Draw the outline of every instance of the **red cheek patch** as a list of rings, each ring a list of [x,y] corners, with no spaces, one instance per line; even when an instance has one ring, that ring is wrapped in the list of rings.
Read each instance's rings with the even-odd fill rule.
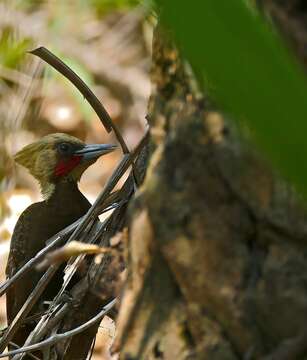
[[[66,160],[61,160],[57,165],[55,169],[55,176],[59,177],[61,176],[65,176],[77,166],[80,162],[82,158],[82,156],[74,156]]]

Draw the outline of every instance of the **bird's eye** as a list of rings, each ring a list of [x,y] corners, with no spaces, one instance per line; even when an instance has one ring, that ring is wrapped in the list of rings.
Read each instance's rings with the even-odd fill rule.
[[[58,146],[58,148],[59,152],[63,154],[67,154],[71,151],[71,147],[70,144],[66,143],[60,143]]]

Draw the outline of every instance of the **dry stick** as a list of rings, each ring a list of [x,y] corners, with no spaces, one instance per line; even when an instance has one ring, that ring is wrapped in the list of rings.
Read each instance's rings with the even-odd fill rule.
[[[22,347],[27,346],[28,346],[36,342],[44,336],[39,333],[44,332],[49,322],[49,320],[52,315],[52,314],[57,312],[60,306],[55,304],[55,299],[49,307],[49,310],[43,315],[38,323],[31,333],[30,333]],[[21,353],[16,355],[15,355],[12,360],[20,360],[24,358],[25,354],[26,353]],[[85,236],[87,236],[86,232],[85,231],[82,235],[82,239],[79,239],[82,241]],[[95,233],[95,227],[90,226],[92,227],[91,228],[90,232],[94,231]],[[51,308],[52,306],[53,310],[52,312]],[[61,264],[56,264],[59,265]]]
[[[70,304],[66,303],[65,304],[60,307],[60,308],[55,310],[54,313],[48,314],[49,318],[47,323],[46,324],[43,329],[36,334],[36,335],[40,340],[42,338],[58,324],[65,316],[70,309]]]
[[[103,308],[97,315],[85,323],[73,329],[61,334],[56,334],[43,341],[36,344],[31,345],[19,348],[20,349],[13,350],[3,354],[0,354],[0,358],[15,355],[21,353],[33,351],[48,347],[60,341],[64,340],[73,336],[81,332],[86,330],[108,313],[115,305],[117,301],[116,297],[110,302],[106,305]]]
[[[44,47],[40,47],[29,52],[39,57],[46,62],[60,73],[70,81],[81,93],[89,103],[92,107],[100,119],[107,131],[110,132],[112,128],[122,148],[124,155],[130,152],[124,140],[117,127],[112,120],[110,116],[104,107],[95,95],[91,90],[79,76],[71,69],[60,59],[50,51]]]
[[[59,297],[60,296],[67,285],[73,274],[77,269],[78,262],[76,265],[75,262],[70,266],[74,266],[73,272],[71,273],[69,277],[64,283],[58,294],[54,299],[52,302],[51,307],[54,305]],[[105,220],[103,224],[99,227],[100,229],[96,232],[91,240],[91,242],[95,241],[101,232],[101,230],[103,230],[107,227],[110,222],[112,218],[114,213],[112,214],[111,214],[109,218]],[[148,134],[146,134],[133,153],[134,158],[137,156],[145,144],[146,143]],[[119,205],[115,208],[118,209],[126,202],[124,198],[117,204]],[[41,334],[39,333],[38,337],[41,337]],[[121,192],[121,191],[122,190],[118,191]],[[115,171],[114,174],[116,173]]]
[[[35,335],[33,331],[32,331],[26,340],[26,341],[22,346],[22,347],[30,345],[33,342],[35,342]],[[36,327],[39,328],[40,328],[44,327],[46,320],[47,322],[47,317],[45,314],[39,321]],[[20,359],[22,358],[26,355],[25,353],[21,353],[21,354],[16,355],[11,359],[14,360]]]
[[[109,179],[107,183],[104,187],[102,191],[94,203],[85,216],[84,220],[80,224],[71,236],[70,239],[76,239],[88,224],[90,220],[98,215],[97,209],[100,203],[103,203],[106,199],[108,195],[113,189],[120,179],[124,174],[135,159],[141,150],[145,146],[148,136],[148,132],[142,139],[135,149],[132,154],[125,154],[117,167]]]
[[[124,155],[122,159],[110,178],[104,187],[102,191],[95,201],[91,208],[88,211],[83,220],[75,230],[71,236],[70,235],[70,240],[76,240],[81,233],[89,223],[92,219],[98,216],[97,209],[100,203],[103,203],[106,199],[109,193],[110,193],[131,164],[133,160],[133,155]]]
[[[24,265],[10,278],[5,281],[0,287],[0,297],[20,278],[23,276],[38,263],[39,263],[44,256],[52,249],[57,245],[79,225],[82,220],[83,220],[84,216],[79,219],[56,234],[50,238],[46,241],[47,245],[41,250],[32,258]],[[111,210],[117,207],[119,205],[117,204],[110,206],[103,210],[100,214]]]
[[[34,355],[30,353],[28,353],[28,356],[34,359],[35,360],[42,360],[40,359]],[[10,342],[10,345],[14,346],[16,348],[20,348],[18,345],[13,342]]]
[[[0,345],[0,352],[3,352],[8,343],[13,337],[17,330],[32,308],[59,267],[61,265],[57,264],[58,265],[52,265],[42,277],[29,297],[14,319],[10,325],[7,329],[1,340]],[[106,199],[108,195],[112,190],[126,170],[129,166],[133,155],[124,155],[122,160],[116,169],[112,177],[108,181],[100,195],[84,217],[69,239],[68,242],[74,239],[77,239],[82,231],[89,223],[93,217],[97,216],[96,211],[97,206]]]
[[[44,327],[39,327],[38,324],[28,337],[24,345],[25,346],[30,345],[33,340],[35,341],[39,340],[45,336],[48,332],[51,329],[63,318],[69,309],[69,307],[67,303],[62,306],[59,310],[55,307],[55,305],[60,296],[63,292],[68,282],[66,281],[50,305],[48,312],[45,316]],[[105,229],[109,222],[110,217],[112,217],[112,213],[109,218],[105,220],[103,224],[101,224],[99,231],[94,229],[94,236],[91,238],[95,239],[99,236],[100,232]],[[18,360],[22,358],[24,354],[16,355],[12,360]]]
[[[124,155],[122,159],[98,197],[92,206],[82,220],[69,239],[68,242],[78,238],[80,234],[93,218],[97,216],[99,211],[99,205],[105,201],[107,197],[124,174],[141,150],[146,143],[148,134],[146,134],[135,149],[132,154]],[[42,277],[27,300],[10,325],[1,339],[0,346],[0,352],[3,352],[7,345],[14,335],[48,284],[59,267],[61,265],[52,265]]]
[[[59,265],[52,265],[47,271],[41,278],[37,284],[35,288],[26,301],[12,322],[8,327],[5,333],[1,339],[0,348],[0,352],[3,352],[6,347],[11,340],[14,336],[16,332],[33,307],[40,296],[59,267]]]
[[[64,292],[66,288],[76,271],[77,271],[78,267],[84,258],[85,258],[86,254],[82,254],[78,256],[77,256],[71,264],[67,264],[65,269],[64,272],[64,276],[65,276],[67,272],[67,268],[72,268],[69,274],[66,278],[64,277],[63,285],[62,286],[58,293],[54,298],[54,299],[51,304],[57,303],[57,302]],[[88,236],[90,239],[89,243],[93,243],[100,232],[100,231],[104,229],[108,223],[109,218],[108,218],[102,223],[98,222],[95,226],[94,232],[94,236]]]
[[[133,153],[134,157],[136,157],[147,142],[148,134],[146,134]],[[96,238],[99,233],[101,232],[100,230],[105,229],[112,220],[113,216],[116,213],[112,213],[108,219],[106,219],[104,223],[101,227],[101,228],[94,236]],[[38,340],[42,338],[46,333],[46,332],[38,331],[35,336],[35,339]],[[57,295],[50,305],[50,309],[55,305],[56,301],[59,297],[59,295]],[[122,200],[119,204],[119,206],[115,209],[118,210],[125,202],[124,198]],[[49,327],[50,329],[49,323],[47,318],[47,324],[45,327],[45,329]],[[126,180],[125,184],[120,191],[121,194],[122,190],[122,189],[126,187],[126,182],[129,180]],[[63,289],[64,287],[65,289],[65,284],[64,284],[61,289],[59,293],[61,293]],[[16,359],[14,356],[14,360],[21,359],[19,358],[17,354]],[[28,343],[24,345],[30,345],[29,341]],[[66,282],[66,286],[67,284],[69,282]],[[73,270],[76,270],[76,266],[75,269]]]
[[[56,272],[60,266],[60,264],[54,264],[49,268],[39,281],[29,297],[13,320],[11,324],[7,328],[5,333],[1,339],[0,346],[0,352],[3,352],[8,343],[14,336],[16,332],[23,322],[37,301]],[[83,222],[87,219],[87,215],[85,215],[79,225],[79,228]],[[68,241],[73,240],[72,235]],[[90,221],[90,217],[88,221]]]
[[[124,154],[128,154],[129,150],[127,145],[124,140],[119,130],[102,104],[91,90],[81,78],[71,69],[59,58],[49,50],[44,47],[40,47],[30,52],[32,54],[37,56],[46,62],[70,81],[81,93],[89,103],[92,107],[102,122],[107,131],[110,132],[112,128],[116,137],[121,146],[122,150]],[[134,164],[132,164],[133,170],[134,168]]]
[[[87,273],[88,275],[88,288],[84,287],[81,291],[77,290],[76,292],[81,299],[83,299],[89,291],[99,297],[101,295],[92,288],[96,287],[97,283],[101,277],[103,269],[108,262],[106,263],[95,264],[93,261]],[[98,246],[106,246],[106,241],[111,238],[114,233],[117,229],[118,222],[122,212],[122,208],[118,207],[111,215],[109,219],[109,223],[107,226],[109,227],[103,235],[101,240]],[[133,177],[131,172],[121,189],[124,193],[127,198],[130,198],[133,193]],[[65,347],[71,348],[71,344],[67,340]],[[75,290],[75,286],[73,290]],[[87,358],[90,359],[91,357]]]
[[[36,302],[39,298],[53,276],[60,266],[60,264],[54,264],[49,268],[39,281],[29,297],[12,322],[7,329],[5,333],[1,339],[0,346],[0,352],[3,352],[8,343],[13,337],[20,326],[22,324]],[[71,236],[68,241],[72,241],[72,236]],[[86,216],[82,219],[85,220]],[[83,223],[81,222],[79,226]]]
[[[78,75],[71,70],[68,66],[43,46],[32,51],[31,53],[41,58],[58,71],[74,84],[87,100],[93,108],[108,132],[113,128],[115,134],[122,148],[124,154],[130,153],[127,146],[119,131],[103,106],[94,94]],[[55,273],[59,266],[53,265],[49,269],[41,278],[34,290],[8,328],[1,340],[0,345],[0,351],[3,351],[9,341],[14,335],[18,328],[33,306]],[[78,237],[94,216],[98,216],[97,208],[99,204],[106,200],[107,197],[121,177],[131,164],[138,153],[136,150],[132,156],[125,155],[121,162],[104,188],[102,192],[88,212],[78,225],[70,237],[68,241]]]
[[[86,360],[91,360],[92,358],[92,357],[94,350],[96,342],[96,336],[95,336],[92,343],[91,348],[91,350],[88,355]]]
[[[0,296],[2,296],[18,279],[24,275],[38,263],[44,256],[47,253],[56,245],[74,230],[80,223],[84,217],[82,217],[76,221],[59,232],[48,240],[48,245],[41,250],[23,266],[10,278],[3,283],[0,288]]]
[[[62,319],[65,315],[69,309],[69,304],[65,303],[61,308],[61,304],[57,306],[52,313],[47,313],[43,315],[38,323],[31,333],[29,335],[22,347],[28,346],[40,340],[49,329],[48,325],[50,324],[54,325]],[[23,353],[22,353],[15,355],[12,360],[18,360],[23,359],[23,357],[27,354]],[[50,321],[51,316],[53,321]],[[53,314],[54,313],[55,314],[53,317]]]

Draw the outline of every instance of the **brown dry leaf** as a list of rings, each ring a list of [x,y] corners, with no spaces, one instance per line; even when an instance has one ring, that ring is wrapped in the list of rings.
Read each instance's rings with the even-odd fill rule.
[[[70,257],[79,255],[84,254],[101,254],[113,251],[112,249],[99,247],[98,245],[88,244],[76,241],[73,241],[68,244],[47,254],[44,261],[37,266],[38,269],[41,269],[52,264],[57,263],[68,261]]]

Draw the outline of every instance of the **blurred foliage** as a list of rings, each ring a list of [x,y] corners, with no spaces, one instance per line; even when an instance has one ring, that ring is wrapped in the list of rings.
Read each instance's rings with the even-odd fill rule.
[[[19,9],[25,11],[32,11],[37,8],[45,2],[47,0],[15,0],[14,2],[14,6]]]
[[[139,5],[142,1],[140,0],[92,0],[88,1],[86,0],[82,0],[84,1],[91,4],[95,9],[100,16],[103,15],[111,10],[126,10],[132,7]]]
[[[84,120],[88,122],[91,120],[93,112],[92,108],[76,88],[72,86],[70,82],[50,66],[46,66],[44,73],[44,83],[47,89],[51,81],[55,81],[63,84],[70,98],[74,101]],[[71,58],[64,55],[66,54],[61,54],[54,52],[57,56],[79,76],[90,88],[95,84],[94,80],[92,75],[84,65],[76,59]],[[44,89],[42,93],[46,93]]]
[[[67,86],[69,86],[71,93],[71,95],[76,102],[83,117],[85,121],[90,121],[93,113],[93,110],[86,100],[84,102],[84,98],[76,88],[72,87],[70,83],[61,75],[57,73],[56,76],[61,78],[62,81],[65,81]],[[85,67],[82,63],[75,60],[71,58],[65,58],[63,55],[61,58],[76,74],[81,78],[91,89],[95,83],[92,75]]]
[[[9,246],[9,240],[17,220],[24,209],[32,203],[41,199],[38,186],[34,178],[23,168],[14,164],[13,155],[22,147],[49,133],[56,132],[65,132],[91,143],[107,143],[116,141],[113,133],[108,134],[93,110],[69,81],[55,71],[49,66],[26,52],[40,46],[45,46],[57,55],[83,79],[105,106],[124,137],[130,149],[134,148],[145,132],[145,117],[150,89],[149,73],[152,24],[147,22],[148,7],[140,6],[140,1],[111,1],[73,0],[65,1],[43,0],[0,0],[0,196],[0,283],[6,278],[4,272]],[[92,203],[122,157],[120,151],[116,151],[90,167],[80,183],[80,190]],[[104,329],[100,329],[92,359],[112,358],[109,352],[111,339]],[[5,321],[5,300],[2,296],[0,300],[0,328]]]
[[[141,1],[130,0],[99,1],[95,0],[57,1],[49,0],[1,0],[0,8],[0,145],[0,221],[8,214],[6,203],[14,187],[37,191],[33,182],[26,177],[26,173],[14,173],[14,162],[12,156],[20,147],[39,137],[51,132],[65,132],[89,141],[110,141],[93,110],[78,91],[68,80],[27,52],[42,45],[48,48],[58,56],[80,76],[104,104],[132,147],[136,144],[144,129],[144,119],[148,95],[150,90],[148,74],[149,64],[149,52],[152,27],[144,25],[148,9],[143,6]],[[104,181],[116,158],[109,156],[108,169],[106,165],[102,173],[91,173],[91,184]],[[150,0],[144,0],[147,5]]]
[[[84,31],[82,27],[85,23],[92,23],[96,26],[95,22],[102,20],[108,16],[108,14],[116,13],[116,15],[110,23],[112,23],[130,10],[143,3],[148,5],[149,1],[133,0],[78,0],[71,2],[61,2],[33,0],[13,0],[12,2],[8,1],[4,1],[3,3],[22,14],[31,18],[32,15],[43,13],[44,19],[43,44],[48,47],[56,54],[82,78],[86,82],[89,87],[95,86],[95,81],[92,72],[84,62],[82,52],[78,57],[72,50],[73,56],[67,49],[69,39],[74,39],[74,47],[80,46],[80,53],[84,41],[88,41],[94,45],[96,41],[99,45],[100,36],[104,36],[103,32],[93,36],[93,39],[88,40],[84,38]],[[0,65],[6,68],[17,69],[19,65],[23,65],[32,60],[26,52],[41,44],[42,39],[38,41],[40,34],[33,33],[34,37],[29,36],[24,37],[19,23],[14,21],[12,25],[2,27],[0,23]],[[45,65],[44,76],[44,94],[47,88],[52,88],[52,82],[62,83],[67,93],[67,97],[73,101],[80,112],[83,120],[90,122],[93,111],[77,90],[72,87],[67,80],[49,67]],[[101,28],[107,28],[104,24],[100,22]],[[33,26],[37,18],[33,17]],[[101,54],[103,60],[104,54]]]
[[[105,15],[111,11],[118,10],[126,10],[139,4],[143,1],[140,0],[74,0],[75,5],[79,7],[88,8],[93,8],[100,15]],[[14,5],[20,9],[30,11],[42,5],[47,0],[17,0]],[[63,5],[64,2],[58,1],[57,7]]]
[[[31,46],[32,42],[30,38],[21,38],[16,36],[14,28],[8,26],[1,29],[0,38],[0,64],[5,67],[14,68],[18,66],[23,60],[26,52]]]
[[[210,95],[218,101],[235,119],[249,128],[254,139],[263,148],[277,168],[281,170],[284,175],[294,182],[303,193],[307,196],[307,170],[305,157],[307,152],[307,143],[306,139],[307,127],[307,111],[306,102],[307,86],[305,74],[284,45],[274,30],[266,24],[248,0],[219,1],[213,0],[195,1],[157,0],[157,4],[161,6],[163,19],[174,31],[175,36],[199,77],[206,85],[206,89],[210,91]]]

